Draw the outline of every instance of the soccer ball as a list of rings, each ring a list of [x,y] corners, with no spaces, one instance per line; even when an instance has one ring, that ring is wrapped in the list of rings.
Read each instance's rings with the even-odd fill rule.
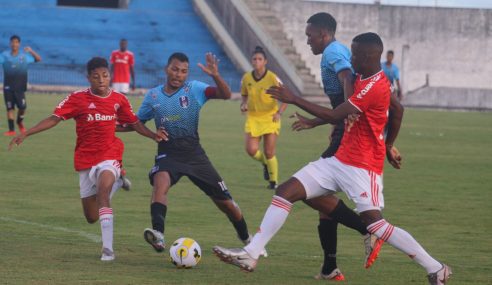
[[[194,240],[190,238],[183,237],[178,239],[174,242],[170,248],[169,252],[170,256],[170,260],[172,264],[179,268],[191,268],[197,265],[201,259],[201,249],[198,243]]]

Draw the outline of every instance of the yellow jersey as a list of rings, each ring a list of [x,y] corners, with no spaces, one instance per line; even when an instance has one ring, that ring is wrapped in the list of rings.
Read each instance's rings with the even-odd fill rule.
[[[254,71],[249,72],[244,74],[242,78],[241,85],[241,96],[248,96],[248,116],[261,116],[266,115],[273,114],[278,111],[278,105],[277,100],[271,98],[269,94],[266,94],[266,90],[273,86],[277,86],[281,84],[281,82],[276,75],[276,74],[269,70],[266,70],[265,74],[261,78],[257,79],[254,75]]]

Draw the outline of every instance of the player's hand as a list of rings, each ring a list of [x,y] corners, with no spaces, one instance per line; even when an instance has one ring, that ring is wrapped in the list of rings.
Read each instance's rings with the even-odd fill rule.
[[[18,145],[17,146],[21,144],[25,138],[26,137],[25,134],[20,134],[12,139],[10,143],[9,142],[8,150],[11,151],[14,145]]]
[[[314,128],[316,126],[315,125],[310,118],[309,120],[308,118],[301,115],[296,112],[292,115],[289,117],[298,119],[291,125],[292,130],[297,131]]]
[[[205,57],[206,61],[206,64],[204,65],[200,63],[198,63],[198,65],[202,70],[202,71],[211,76],[217,76],[219,75],[218,66],[219,59],[212,53],[211,52],[207,52]]]
[[[349,132],[355,122],[359,120],[360,115],[358,114],[349,114],[347,118],[344,121],[346,127],[346,131]]]
[[[402,157],[400,153],[396,147],[393,146],[389,147],[389,145],[386,149],[386,153],[388,161],[395,169],[401,169]]]
[[[25,48],[24,46],[24,51],[30,53],[34,52],[33,51],[31,47],[30,46],[26,46]]]
[[[295,102],[297,96],[296,96],[288,89],[282,85],[278,86],[273,86],[269,88],[266,92],[268,94],[273,98],[282,102],[289,104],[291,104]]]
[[[272,122],[279,122],[281,118],[281,114],[278,112],[276,112],[272,117]]]
[[[243,102],[245,103],[241,103],[240,108],[241,112],[244,113],[248,111],[248,106],[247,102]]]
[[[162,127],[157,130],[155,140],[156,142],[167,141],[169,140],[167,131],[163,128]]]

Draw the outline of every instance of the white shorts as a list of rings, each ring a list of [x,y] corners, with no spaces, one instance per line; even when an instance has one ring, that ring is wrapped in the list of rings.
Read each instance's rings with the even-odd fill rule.
[[[119,161],[115,160],[106,160],[94,166],[90,169],[79,171],[79,175],[80,195],[81,198],[86,198],[91,196],[96,195],[97,191],[96,187],[99,175],[103,171],[108,170],[112,172],[115,177],[115,182],[113,188],[117,187],[116,189],[120,188],[122,184],[121,178],[119,179],[121,171],[121,165]]]
[[[305,188],[307,199],[311,199],[328,194],[334,191],[338,192],[343,191],[347,196],[351,200],[356,203],[356,208],[359,213],[370,210],[381,210],[384,206],[383,188],[382,177],[374,172],[342,163],[335,156],[327,158],[321,158],[317,161],[311,162],[292,176],[300,181]]]
[[[131,84],[127,83],[113,83],[112,85],[112,89],[114,89],[114,91],[122,93],[128,93],[130,89],[129,86]]]

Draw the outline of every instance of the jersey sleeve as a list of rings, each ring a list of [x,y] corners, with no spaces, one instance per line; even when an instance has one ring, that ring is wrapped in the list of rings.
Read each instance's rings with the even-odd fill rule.
[[[25,54],[25,58],[27,63],[34,63],[35,61],[35,59],[33,55],[31,54],[26,52]]]
[[[5,62],[5,58],[3,54],[4,53],[0,53],[0,64],[3,64]]]
[[[110,56],[110,64],[114,64],[115,62],[115,52],[112,52]]]
[[[137,123],[138,119],[134,112],[130,103],[126,97],[122,95],[122,98],[121,102],[120,107],[117,112],[118,122],[121,124],[132,124]]]
[[[77,114],[77,102],[76,97],[72,94],[70,94],[61,101],[57,106],[53,112],[53,116],[54,115],[64,120],[67,120],[72,118],[76,116]]]
[[[154,111],[152,107],[152,92],[156,92],[153,90],[149,90],[145,96],[141,106],[140,107],[138,111],[137,116],[140,121],[145,122],[150,120],[154,118]]]
[[[333,51],[331,51],[327,53],[327,55],[326,60],[328,64],[337,74],[343,70],[347,69],[351,69],[351,64],[348,58],[347,58],[341,53]]]
[[[206,92],[209,86],[208,84],[198,81],[193,81],[192,84],[191,89],[192,93],[199,104],[202,106],[205,104],[208,99]]]
[[[355,93],[347,100],[354,106],[362,113],[366,112],[371,106],[376,99],[378,98],[377,94],[378,82],[369,82],[365,87],[360,89],[360,91],[355,94]]]
[[[400,80],[399,72],[399,68],[395,65],[393,66],[394,70],[394,79],[396,80]]]
[[[134,66],[134,55],[132,52],[129,57],[129,62],[128,62],[130,66]]]
[[[242,96],[248,96],[247,86],[246,79],[246,74],[242,77],[241,82],[241,88],[240,92]]]

